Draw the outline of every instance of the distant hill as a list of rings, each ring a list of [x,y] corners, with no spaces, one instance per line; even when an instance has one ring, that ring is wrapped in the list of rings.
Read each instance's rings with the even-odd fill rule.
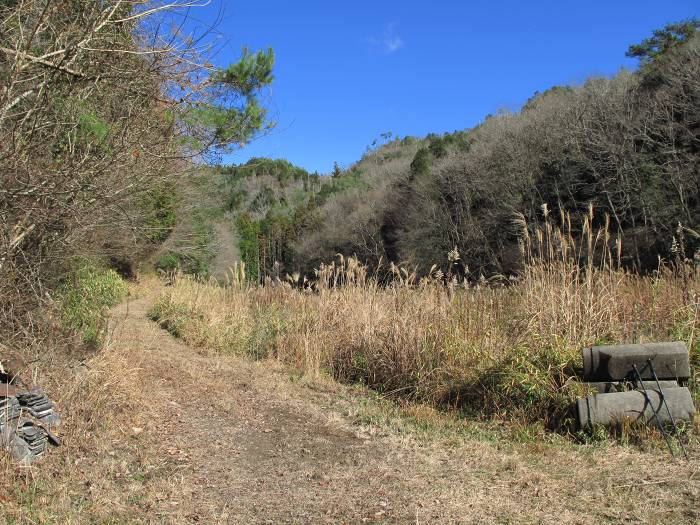
[[[456,247],[461,256],[461,271],[487,275],[516,273],[522,260],[519,247],[524,225],[536,226],[548,218],[576,235],[583,216],[592,213],[595,228],[606,225],[611,237],[599,242],[622,243],[621,263],[644,270],[656,267],[658,257],[692,256],[700,246],[700,39],[694,28],[668,46],[646,41],[651,54],[632,46],[642,63],[638,72],[622,71],[611,78],[594,77],[577,86],[558,86],[534,95],[519,112],[490,116],[473,129],[421,138],[391,138],[371,149],[355,164],[328,177],[311,174],[282,160],[254,159],[242,165],[220,168],[227,178],[228,208],[236,215],[244,256],[259,277],[281,272],[308,272],[339,254],[355,255],[375,268],[381,261],[404,262],[425,272],[434,264],[445,266],[447,253]]]

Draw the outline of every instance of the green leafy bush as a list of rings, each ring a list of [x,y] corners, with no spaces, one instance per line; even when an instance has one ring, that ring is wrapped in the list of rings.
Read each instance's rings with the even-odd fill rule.
[[[176,205],[177,197],[174,187],[170,185],[160,185],[147,192],[145,196],[145,208],[148,213],[146,224],[148,231],[148,237],[152,242],[157,243],[164,241],[169,235],[176,223],[177,218],[175,209]]]
[[[259,264],[259,243],[260,223],[254,219],[248,214],[244,213],[237,218],[236,225],[240,237],[239,246],[242,260],[245,262],[247,275],[250,280],[258,281],[260,269]]]
[[[178,269],[187,274],[203,277],[207,277],[209,273],[210,256],[208,252],[205,254],[197,253],[190,255],[172,251],[168,251],[161,255],[155,264],[156,269],[168,272]]]
[[[60,307],[63,321],[70,328],[80,332],[85,343],[96,343],[100,341],[106,325],[105,310],[119,303],[127,294],[126,284],[114,270],[106,270],[87,264],[78,269],[72,277],[59,288]]]

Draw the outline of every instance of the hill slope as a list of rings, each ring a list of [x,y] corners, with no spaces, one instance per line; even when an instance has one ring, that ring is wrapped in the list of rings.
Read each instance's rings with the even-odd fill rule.
[[[272,275],[275,263],[286,271],[308,273],[339,254],[354,255],[376,269],[380,262],[404,263],[424,274],[435,264],[447,273],[447,253],[456,248],[460,256],[459,273],[473,276],[517,273],[523,261],[520,242],[548,220],[575,237],[584,233],[579,226],[590,215],[595,229],[605,226],[610,236],[597,243],[596,250],[616,251],[622,265],[645,271],[655,269],[659,259],[700,257],[700,42],[696,22],[689,22],[684,38],[674,36],[673,45],[659,45],[660,51],[645,55],[638,46],[630,48],[643,60],[638,72],[622,71],[611,78],[590,78],[580,86],[559,86],[534,95],[519,112],[490,116],[473,129],[422,138],[395,138],[373,149],[348,169],[315,180],[312,192],[307,174],[295,180],[296,204],[285,203],[284,221],[274,217],[275,205],[258,217],[250,206],[260,202],[238,201],[239,212],[269,222],[250,225],[252,259],[259,260],[261,275]],[[270,253],[269,244],[279,248]]]

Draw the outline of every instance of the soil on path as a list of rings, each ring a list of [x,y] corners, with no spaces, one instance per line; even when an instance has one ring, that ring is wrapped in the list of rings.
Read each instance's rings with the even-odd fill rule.
[[[240,262],[241,259],[238,247],[238,239],[233,228],[234,221],[231,214],[226,214],[223,219],[213,224],[215,236],[213,249],[215,256],[211,269],[211,273],[214,278],[221,283],[225,283],[230,276],[231,270],[236,263]]]
[[[625,447],[554,447],[536,443],[511,445],[480,439],[452,444],[439,439],[429,440],[361,424],[352,417],[358,400],[333,387],[319,388],[294,379],[282,367],[268,361],[256,363],[240,358],[203,353],[181,343],[146,318],[152,300],[143,297],[120,306],[113,313],[113,338],[137,346],[141,361],[137,363],[142,388],[147,390],[152,419],[140,435],[143,461],[160,464],[145,482],[145,491],[158,487],[158,506],[137,517],[146,522],[185,523],[429,523],[695,523],[699,518],[698,461],[684,462],[670,459],[662,453],[642,453]]]

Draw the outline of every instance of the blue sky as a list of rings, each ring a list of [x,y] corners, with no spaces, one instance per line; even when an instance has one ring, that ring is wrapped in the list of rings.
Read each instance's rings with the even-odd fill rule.
[[[652,30],[668,23],[700,14],[697,0],[517,1],[513,0],[469,1],[354,0],[349,2],[268,0],[262,1],[212,0],[211,6],[192,10],[192,18],[211,23],[223,11],[216,33],[223,47],[217,58],[221,64],[235,60],[244,44],[253,49],[272,47],[276,52],[275,83],[265,98],[278,125],[275,130],[224,161],[240,163],[253,156],[284,158],[311,171],[330,172],[334,161],[345,167],[359,159],[369,144],[383,132],[419,136],[471,127],[501,108],[517,109],[534,93],[555,85],[579,83],[591,75],[612,75],[622,67],[634,67],[636,62],[624,57],[628,46],[650,35]]]

